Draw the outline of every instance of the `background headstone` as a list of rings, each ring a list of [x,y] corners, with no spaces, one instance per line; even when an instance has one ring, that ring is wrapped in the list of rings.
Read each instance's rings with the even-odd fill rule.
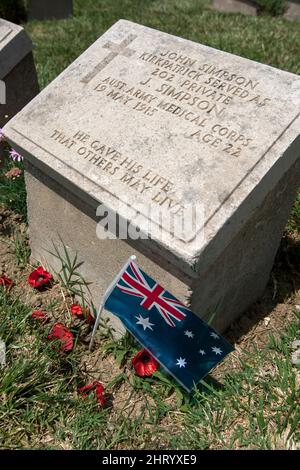
[[[39,92],[39,88],[37,78],[35,66],[32,53],[32,43],[28,36],[22,27],[13,23],[0,19],[0,129],[18,112]],[[0,158],[3,158],[3,146],[0,142]]]
[[[300,0],[289,0],[287,9],[284,15],[285,18],[291,20],[300,20]]]
[[[198,314],[208,320],[215,313],[213,324],[221,332],[264,292],[299,182],[300,77],[296,75],[133,23],[121,20],[114,25],[56,79],[4,128],[4,133],[14,148],[24,155],[27,166],[26,182],[27,186],[31,250],[34,258],[59,270],[60,264],[49,253],[60,236],[72,256],[78,251],[79,259],[84,261],[81,271],[84,277],[93,283],[91,287],[95,304],[130,255],[136,253],[138,265]],[[103,210],[107,208],[117,213],[121,222],[130,222],[133,229],[137,227],[144,233],[150,228],[151,239],[105,239],[95,209],[102,203]],[[193,216],[189,210],[195,206],[205,211],[191,231],[180,236],[166,222],[190,222]],[[111,236],[117,235],[114,227]],[[160,221],[156,216],[160,209]]]
[[[28,18],[31,19],[43,20],[52,19],[63,19],[72,16],[73,12],[73,0],[28,0]]]
[[[213,0],[213,7],[218,10],[220,11],[241,13],[251,15],[256,15],[257,13],[257,8],[254,2],[246,0]]]
[[[255,1],[249,0],[213,0],[213,7],[217,10],[225,12],[229,12],[240,13],[251,15],[258,15],[260,8]],[[300,0],[289,0],[286,6],[286,10],[283,15],[284,18],[291,20],[300,20]]]

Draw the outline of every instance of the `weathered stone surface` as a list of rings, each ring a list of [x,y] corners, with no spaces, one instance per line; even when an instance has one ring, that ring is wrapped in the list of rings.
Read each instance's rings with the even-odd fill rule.
[[[10,141],[28,160],[27,182],[32,253],[36,259],[54,262],[44,249],[60,235],[71,251],[79,251],[80,258],[84,260],[83,272],[94,284],[99,298],[107,285],[133,252],[137,253],[140,266],[201,315],[207,317],[217,309],[214,323],[221,331],[260,295],[266,284],[279,242],[299,181],[300,77],[277,69],[122,20],[112,27],[5,127],[4,132]],[[151,220],[150,239],[130,240],[99,240],[96,235],[96,208],[100,203],[117,212],[122,220],[128,220],[146,233]],[[203,206],[204,214],[197,232],[176,236],[166,227],[169,215],[180,222],[192,204]],[[146,208],[150,205],[161,210],[161,226],[153,213],[146,215]]]
[[[1,90],[0,103],[0,127],[2,127],[34,97],[39,91],[36,72],[32,54],[32,45],[31,41],[23,28],[10,22],[0,19],[0,86]],[[0,158],[1,156],[1,148],[0,150]]]
[[[286,11],[284,15],[285,18],[291,20],[300,20],[300,0],[291,0],[288,2],[288,6]]]
[[[218,10],[220,11],[241,13],[251,15],[256,15],[257,13],[257,7],[256,7],[254,2],[246,0],[213,0],[213,7]]]
[[[51,19],[63,19],[72,16],[73,12],[73,0],[29,0],[28,5],[28,15],[30,19],[44,20]]]
[[[85,279],[92,282],[90,288],[95,304],[98,305],[102,294],[133,252],[137,255],[138,261],[145,271],[151,273],[155,279],[168,286],[170,291],[178,296],[183,302],[188,303],[189,297],[189,290],[186,284],[189,279],[185,276],[181,279],[182,273],[175,271],[169,266],[157,255],[150,260],[137,245],[133,248],[123,240],[99,240],[96,233],[98,219],[95,215],[97,205],[96,201],[90,205],[80,198],[76,188],[72,191],[66,191],[63,185],[49,177],[26,161],[27,166],[26,177],[26,183],[28,194],[28,208],[30,216],[30,239],[32,251],[32,260],[39,260],[45,265],[49,265],[50,269],[58,272],[61,268],[61,262],[48,252],[53,252],[53,243],[61,249],[60,239],[62,239],[71,257],[79,250],[80,261],[85,261],[80,270]],[[116,317],[112,317],[112,325],[118,333],[123,331],[122,325]]]

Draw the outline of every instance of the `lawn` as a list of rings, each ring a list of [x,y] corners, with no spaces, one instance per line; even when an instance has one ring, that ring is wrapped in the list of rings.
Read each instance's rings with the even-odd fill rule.
[[[28,235],[23,175],[11,180],[4,175],[14,164],[8,163],[0,172],[0,275],[4,272],[15,281],[11,291],[0,287],[0,337],[7,346],[7,364],[0,372],[0,448],[23,449],[299,449],[300,427],[300,368],[291,363],[292,342],[300,337],[300,260],[299,251],[300,229],[300,200],[298,196],[285,232],[268,287],[262,299],[225,334],[237,349],[204,381],[196,392],[189,396],[161,371],[151,378],[141,379],[134,374],[130,361],[138,347],[128,335],[118,343],[103,329],[93,353],[88,352],[89,325],[72,317],[73,289],[80,287],[80,280],[75,276],[58,278],[52,287],[41,294],[28,285],[27,278],[32,269],[29,263]],[[34,42],[34,55],[41,87],[46,86],[98,37],[120,18],[130,20],[299,74],[300,25],[272,17],[252,17],[214,12],[206,0],[75,0],[75,13],[72,19],[62,21],[30,22],[24,26]],[[70,354],[58,354],[47,338],[50,326],[56,320],[70,327],[75,336],[75,347]],[[100,407],[92,393],[87,399],[78,393],[78,388],[94,380],[100,380],[106,388],[106,406]],[[44,326],[30,317],[34,309],[46,310],[51,323]],[[62,265],[67,269],[66,254],[61,254]]]

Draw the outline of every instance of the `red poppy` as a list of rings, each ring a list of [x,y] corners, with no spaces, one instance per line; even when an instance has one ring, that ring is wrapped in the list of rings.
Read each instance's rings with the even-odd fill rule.
[[[76,316],[80,318],[83,318],[83,308],[78,304],[72,304],[71,307],[71,313]]]
[[[94,318],[93,317],[90,313],[88,308],[84,308],[82,307],[78,304],[72,304],[71,307],[71,313],[81,319],[87,319],[85,320],[89,323],[93,323],[94,322]]]
[[[155,370],[157,370],[159,365],[155,358],[145,349],[143,349],[137,353],[133,358],[132,360],[132,364],[134,368],[137,375],[141,377],[147,376],[151,376]]]
[[[97,381],[95,381],[92,383],[84,386],[79,389],[79,393],[81,393],[84,397],[88,396],[86,394],[90,393],[88,392],[95,391],[95,395],[99,404],[104,405],[105,403],[104,391],[104,387],[103,384]]]
[[[8,289],[9,291],[13,285],[13,281],[5,275],[2,275],[0,278],[0,286],[2,286]]]
[[[45,322],[46,324],[49,320],[47,313],[41,310],[35,310],[37,311],[33,311],[31,315],[32,318],[37,320],[44,324]]]
[[[86,320],[88,323],[94,323],[95,320],[93,316],[88,312],[88,314]]]
[[[61,345],[60,349],[64,352],[67,352],[72,350],[74,341],[74,336],[72,332],[66,327],[62,324],[61,323],[57,323],[53,325],[53,326],[48,337],[49,340],[56,339],[56,340],[60,340]]]
[[[33,287],[38,289],[42,287],[45,287],[52,279],[52,275],[48,272],[41,266],[40,266],[32,272],[29,276],[28,279],[28,283]]]

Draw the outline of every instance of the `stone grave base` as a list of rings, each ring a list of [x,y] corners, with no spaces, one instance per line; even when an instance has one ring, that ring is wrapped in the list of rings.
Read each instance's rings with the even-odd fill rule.
[[[60,270],[61,266],[60,262],[46,251],[53,251],[53,242],[60,246],[59,236],[72,256],[78,251],[79,261],[84,261],[80,270],[85,279],[92,283],[90,287],[93,302],[98,306],[103,293],[131,254],[136,254],[139,266],[203,318],[207,320],[216,312],[212,325],[221,333],[255,301],[261,296],[266,286],[286,221],[286,215],[290,210],[295,197],[300,175],[300,161],[291,166],[274,188],[256,209],[254,214],[212,265],[207,265],[205,259],[199,262],[201,272],[193,278],[178,270],[172,265],[152,253],[147,239],[140,247],[135,240],[135,250],[124,240],[115,239],[109,240],[99,239],[96,234],[97,225],[96,212],[97,202],[82,195],[79,189],[72,188],[68,182],[68,191],[60,179],[56,181],[27,162],[26,183],[27,187],[30,235],[32,258],[56,271]],[[112,321],[118,337],[123,331],[120,322],[115,317]]]

